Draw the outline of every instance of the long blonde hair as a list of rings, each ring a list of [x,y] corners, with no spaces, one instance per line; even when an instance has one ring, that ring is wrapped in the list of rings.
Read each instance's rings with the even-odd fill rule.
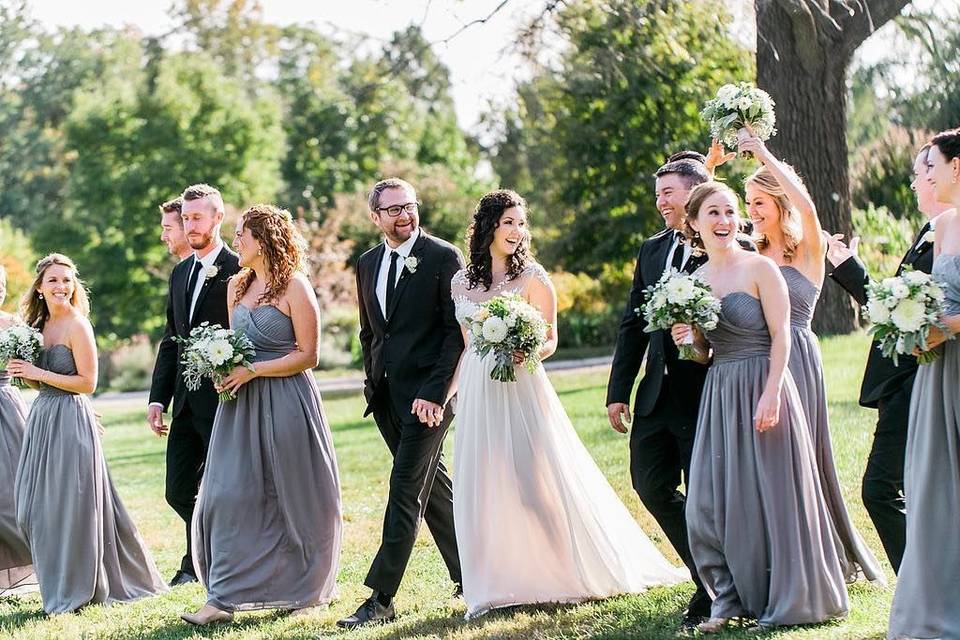
[[[74,280],[74,291],[69,303],[85,317],[89,316],[89,299],[84,283],[80,280],[76,266],[70,258],[62,254],[52,253],[41,259],[36,266],[36,276],[30,287],[21,299],[20,306],[21,317],[29,326],[42,330],[50,314],[45,300],[40,297],[40,290],[46,270],[53,265],[58,265],[66,267],[72,271]]]
[[[751,184],[773,198],[779,212],[779,224],[784,237],[783,257],[787,262],[791,261],[796,254],[796,250],[803,238],[802,226],[799,213],[789,200],[785,191],[777,179],[766,166],[762,166],[744,181],[745,188]],[[759,250],[765,249],[770,243],[768,238],[763,234],[755,233],[754,238]],[[796,176],[795,170],[788,165],[783,165],[788,172]],[[802,184],[798,176],[797,181]]]

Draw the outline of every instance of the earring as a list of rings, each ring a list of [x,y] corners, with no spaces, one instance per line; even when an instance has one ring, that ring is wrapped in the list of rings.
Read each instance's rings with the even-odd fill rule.
[[[42,300],[43,298],[44,300],[44,297],[42,293],[38,293],[38,298]]]
[[[262,256],[262,249],[258,249],[257,256]]]
[[[694,234],[694,238],[699,239],[700,237],[700,235],[698,231],[695,231]]]

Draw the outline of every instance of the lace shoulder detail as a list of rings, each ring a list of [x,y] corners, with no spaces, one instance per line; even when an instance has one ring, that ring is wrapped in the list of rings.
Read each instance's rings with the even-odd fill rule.
[[[549,286],[552,282],[548,273],[544,267],[538,263],[533,262],[525,266],[523,273],[523,278],[536,278],[542,283]]]
[[[455,297],[458,295],[465,295],[467,289],[469,285],[469,282],[466,269],[461,269],[455,273],[451,280],[451,294]]]

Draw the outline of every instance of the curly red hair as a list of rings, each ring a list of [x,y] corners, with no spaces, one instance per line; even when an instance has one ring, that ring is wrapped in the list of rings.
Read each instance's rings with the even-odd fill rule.
[[[260,243],[269,272],[269,282],[256,304],[275,302],[283,295],[296,272],[304,270],[304,258],[306,250],[306,241],[293,223],[290,212],[270,204],[256,204],[245,210],[241,217],[241,228],[250,230],[253,237]],[[238,304],[257,276],[253,269],[245,268],[238,275],[234,302]]]

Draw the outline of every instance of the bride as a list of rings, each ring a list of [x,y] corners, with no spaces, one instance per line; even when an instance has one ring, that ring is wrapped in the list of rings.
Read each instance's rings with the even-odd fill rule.
[[[481,358],[470,348],[468,332],[464,331],[467,347],[460,362],[455,453],[454,520],[463,574],[463,588],[468,620],[496,608],[522,604],[576,602],[644,591],[649,586],[681,583],[685,576],[661,555],[618,498],[579,439],[542,367],[530,373],[516,357],[517,382],[496,382],[489,377],[495,363],[492,352]],[[487,194],[478,203],[469,234],[470,263],[453,277],[451,288],[461,328],[477,304],[504,293],[517,293],[539,309],[551,326],[540,357],[546,358],[557,349],[556,293],[547,272],[530,258],[525,201],[513,191],[501,190]]]

